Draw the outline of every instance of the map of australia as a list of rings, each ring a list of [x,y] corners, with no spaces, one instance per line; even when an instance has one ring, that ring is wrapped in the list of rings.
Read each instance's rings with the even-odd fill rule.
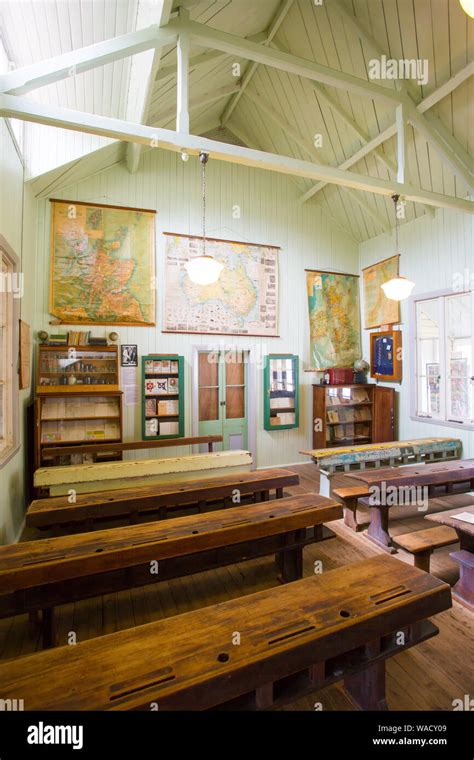
[[[206,240],[206,252],[224,264],[224,268],[217,282],[206,286],[196,284],[191,281],[184,266],[190,259],[202,253],[202,242],[201,238],[173,235],[166,235],[166,284],[164,329],[168,331],[276,336],[278,332],[278,248],[239,243],[222,240]]]
[[[53,315],[66,323],[154,324],[154,296],[153,277],[154,255],[154,212],[143,211],[54,201],[52,205],[52,240],[50,310]]]

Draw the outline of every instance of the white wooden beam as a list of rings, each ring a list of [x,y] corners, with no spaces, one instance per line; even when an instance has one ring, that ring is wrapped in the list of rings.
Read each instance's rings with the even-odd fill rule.
[[[416,108],[419,113],[424,113],[449,94],[458,86],[465,81],[474,73],[472,64],[464,68],[445,83],[438,88],[425,99],[420,102]],[[370,153],[395,135],[397,131],[395,122],[371,140],[351,157],[341,164],[339,168],[344,169],[348,168],[356,163],[362,158]],[[306,193],[301,196],[300,201],[304,203],[325,187],[326,182],[320,182],[311,187]]]
[[[156,74],[159,69],[163,47],[157,46],[154,50],[150,50],[132,58],[130,73],[126,117],[127,121],[136,121],[140,123],[146,123],[150,101],[154,85]],[[172,10],[172,0],[161,0],[152,7],[139,3],[137,19],[137,25],[145,27],[151,21],[156,21],[157,25],[161,28],[168,24]],[[125,163],[130,173],[135,173],[138,169],[141,152],[141,146],[135,143],[127,143],[125,155]]]
[[[221,124],[225,126],[238,103],[242,94],[246,89],[257,69],[259,64],[256,62],[252,62],[248,66],[243,77],[240,92],[234,95],[228,103],[222,115]],[[294,3],[294,0],[282,0],[269,26],[267,38],[263,44],[268,46],[275,36]]]
[[[0,76],[0,93],[6,93],[19,95],[66,78],[158,46],[164,46],[174,43],[177,37],[177,30],[170,26],[160,29],[156,24],[146,28],[107,40],[57,56],[5,74]]]
[[[194,43],[203,47],[211,47],[235,56],[244,58],[306,78],[317,81],[367,97],[380,99],[390,103],[397,103],[404,102],[406,96],[394,90],[308,60],[261,45],[228,33],[223,32],[196,22],[179,23],[179,28],[189,32],[193,39]]]
[[[190,49],[189,36],[185,31],[178,36],[177,53],[177,102],[176,125],[176,131],[185,133],[189,131],[189,110],[188,106],[189,92],[189,53]]]
[[[404,114],[404,109],[403,105],[399,105],[396,109],[397,146],[397,181],[402,184],[405,180],[406,140],[406,126]]]
[[[342,170],[336,167],[330,167],[275,154],[258,151],[239,146],[226,144],[189,134],[183,134],[161,128],[154,128],[124,121],[43,104],[23,98],[9,95],[0,95],[0,115],[67,129],[128,141],[179,152],[185,149],[190,153],[198,155],[200,151],[208,152],[213,159],[225,161],[290,175],[306,177],[387,196],[398,194],[405,199],[440,207],[450,208],[469,213],[474,213],[474,202],[428,191],[411,186]]]
[[[190,71],[200,66],[204,65],[217,59],[221,59],[227,57],[226,53],[219,50],[211,50],[191,57],[189,63]],[[176,64],[172,63],[165,66],[160,67],[154,80],[158,82],[171,77],[176,77]],[[245,38],[259,44],[264,42],[267,38],[267,32],[262,32]]]

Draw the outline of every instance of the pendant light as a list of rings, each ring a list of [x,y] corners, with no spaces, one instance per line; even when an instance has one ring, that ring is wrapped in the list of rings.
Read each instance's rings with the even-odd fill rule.
[[[405,277],[399,275],[386,282],[381,285],[385,295],[389,300],[400,301],[409,297],[415,285],[416,284]],[[395,207],[396,243],[396,253],[399,254],[399,222],[397,210],[399,195],[393,195],[392,197]]]
[[[474,0],[460,0],[460,4],[465,13],[472,18],[474,18]]]
[[[210,154],[201,151],[199,157],[201,164],[202,213],[202,251],[201,255],[193,258],[184,265],[188,275],[191,281],[200,285],[207,285],[217,282],[224,266],[214,258],[206,253],[206,165]]]

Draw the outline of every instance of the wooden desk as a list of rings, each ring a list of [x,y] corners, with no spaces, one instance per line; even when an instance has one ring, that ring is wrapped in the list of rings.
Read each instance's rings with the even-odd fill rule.
[[[474,515],[474,505],[466,507],[462,507],[450,510],[440,513],[426,516],[427,520],[449,526],[456,530],[460,543],[460,551],[451,553],[451,556],[460,564],[460,578],[452,590],[454,597],[461,603],[469,609],[474,611],[474,524],[455,519],[455,515],[467,512]]]
[[[70,531],[70,526],[75,524],[80,526],[81,531],[91,530],[100,522],[126,518],[132,523],[139,522],[154,512],[160,519],[171,516],[176,509],[182,510],[190,508],[202,511],[207,505],[222,502],[224,506],[237,506],[233,500],[237,493],[243,498],[253,498],[255,502],[269,500],[271,491],[275,491],[276,498],[282,498],[285,488],[299,483],[299,476],[292,471],[277,468],[257,470],[214,477],[204,480],[190,480],[172,484],[123,488],[114,491],[85,494],[78,494],[72,503],[69,496],[50,497],[32,501],[27,511],[26,526],[41,528],[51,528],[60,533],[63,526]]]
[[[301,578],[303,573],[303,548],[308,544],[327,538],[324,523],[341,518],[343,511],[337,502],[313,492],[282,499],[157,522],[8,545],[0,548],[0,618],[43,609],[43,638],[46,647],[54,643],[53,608],[58,605],[103,594],[158,582],[274,553],[280,578],[286,582]],[[154,562],[159,563],[153,573],[150,564]]]
[[[389,468],[351,473],[351,477],[365,484],[373,495],[359,502],[370,509],[370,524],[366,535],[383,549],[395,552],[389,530],[389,507],[400,505],[402,501],[397,494],[401,496],[408,491],[408,494],[419,495],[415,492],[407,489],[422,489],[423,498],[444,496],[457,493],[465,493],[474,490],[474,459],[451,462],[440,462],[429,464],[425,464],[420,467],[405,467]],[[397,503],[391,503],[388,494],[396,489],[394,496]]]
[[[359,709],[385,709],[385,660],[439,632],[427,618],[451,607],[450,587],[437,578],[388,556],[382,555],[288,584],[77,644],[44,651],[0,664],[0,699],[24,697],[25,710],[109,710],[150,709],[151,703],[157,703],[159,710],[204,710],[226,704],[247,709],[270,709],[343,679],[345,688]],[[240,634],[238,646],[232,642],[236,632]]]
[[[395,467],[417,462],[430,462],[435,460],[456,459],[460,457],[462,452],[462,443],[459,439],[447,438],[427,438],[411,440],[384,442],[374,444],[306,450],[300,451],[300,453],[310,456],[320,470],[320,494],[329,496],[331,486],[330,481],[336,472],[347,473],[361,471],[371,468],[379,468],[383,465]]]

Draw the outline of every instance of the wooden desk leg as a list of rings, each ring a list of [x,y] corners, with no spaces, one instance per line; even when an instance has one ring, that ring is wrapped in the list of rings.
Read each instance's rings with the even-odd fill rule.
[[[42,634],[43,648],[45,649],[53,647],[56,645],[56,621],[54,608],[47,608],[42,610]]]
[[[302,546],[290,549],[284,549],[276,555],[276,563],[281,573],[281,580],[286,583],[301,579],[303,574],[303,551]],[[285,543],[294,543],[297,537],[295,532],[290,532],[285,538]]]
[[[468,609],[474,612],[474,568],[471,562],[463,558],[464,551],[460,551],[449,554],[459,565],[460,571],[460,575],[459,579],[452,589],[452,595],[457,601]]]
[[[276,491],[276,498],[278,499],[283,498],[283,488],[277,488]]]
[[[358,707],[363,710],[388,710],[385,692],[385,662],[382,661],[369,666],[357,673],[344,677],[344,687]],[[365,648],[368,657],[377,655],[380,650],[380,641],[374,641],[367,644]]]
[[[356,533],[360,528],[357,521],[357,499],[353,498],[345,500],[343,507],[344,520],[344,524],[349,527]]]
[[[391,537],[389,531],[389,507],[380,505],[370,506],[370,523],[366,533],[367,537],[385,551],[389,553],[396,553],[397,550],[393,547]]]

